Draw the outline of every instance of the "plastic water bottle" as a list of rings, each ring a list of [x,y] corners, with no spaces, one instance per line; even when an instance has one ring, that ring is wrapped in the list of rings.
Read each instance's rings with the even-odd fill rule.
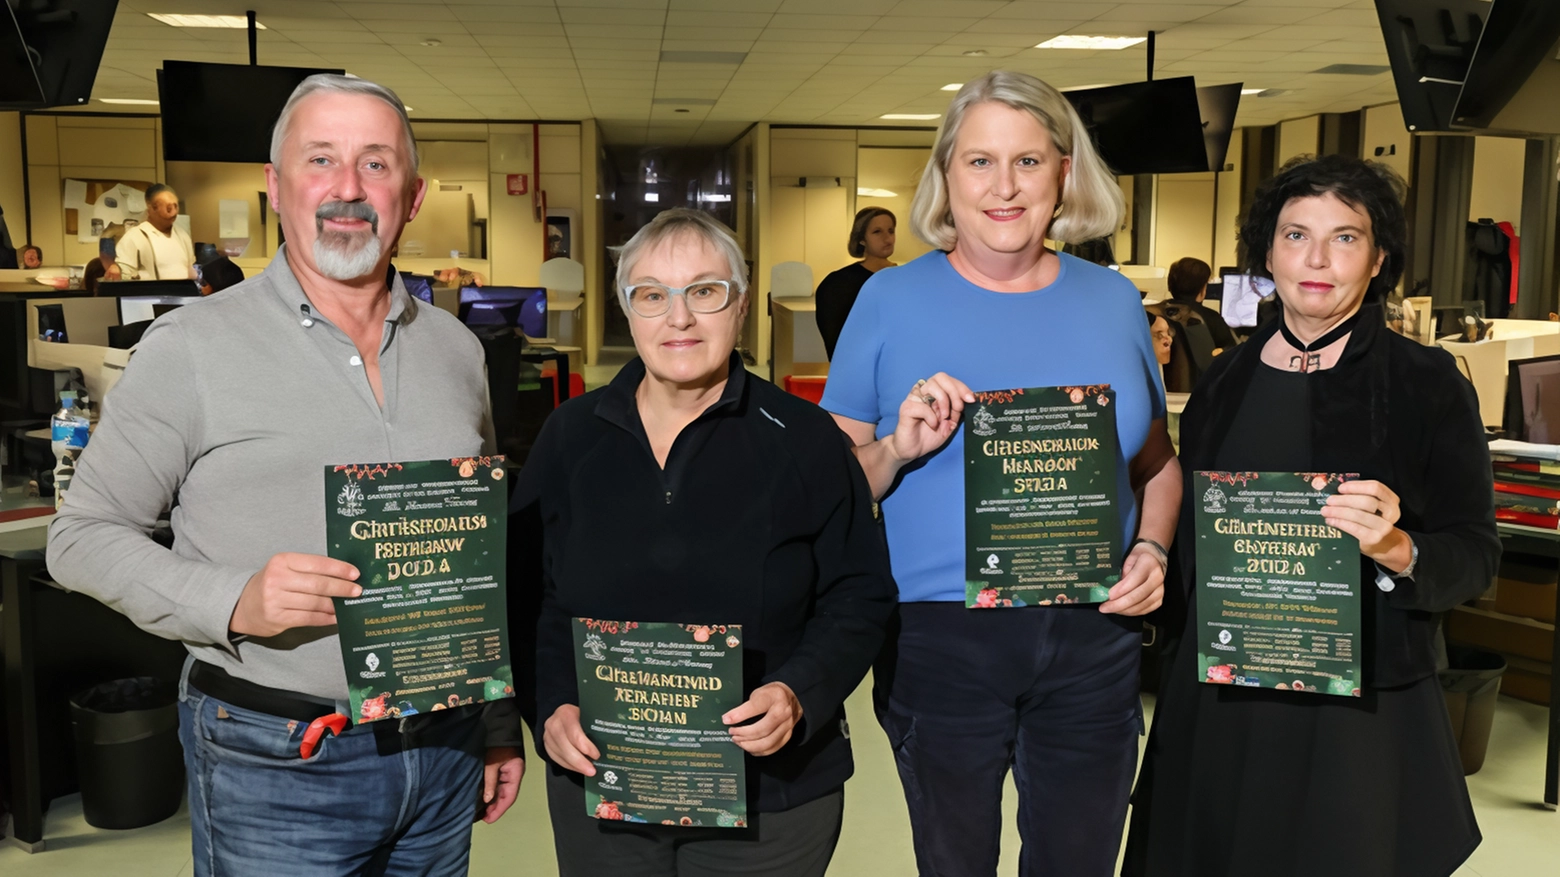
[[[51,418],[51,448],[56,460],[54,475],[56,509],[58,509],[74,475],[76,460],[88,440],[89,430],[89,420],[75,411],[76,393],[69,391],[61,393],[61,407]]]

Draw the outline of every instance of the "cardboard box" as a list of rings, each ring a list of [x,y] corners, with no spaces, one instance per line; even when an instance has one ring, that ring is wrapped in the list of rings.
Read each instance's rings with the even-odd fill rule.
[[[1538,583],[1514,579],[1501,579],[1493,608],[1498,613],[1538,620],[1552,624],[1555,620],[1556,598],[1558,588],[1556,582]]]
[[[1522,657],[1547,664],[1552,659],[1555,631],[1555,624],[1467,606],[1458,606],[1445,616],[1445,633],[1449,642]]]

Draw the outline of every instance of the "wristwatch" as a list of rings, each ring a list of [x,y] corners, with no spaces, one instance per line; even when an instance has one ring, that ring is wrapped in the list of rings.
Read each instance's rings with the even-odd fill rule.
[[[1402,571],[1392,575],[1393,578],[1411,578],[1416,568],[1419,557],[1419,550],[1416,543],[1410,538],[1411,550],[1411,560],[1408,566]]]

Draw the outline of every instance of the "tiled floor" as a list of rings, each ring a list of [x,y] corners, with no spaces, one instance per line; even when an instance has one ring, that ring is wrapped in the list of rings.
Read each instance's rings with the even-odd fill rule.
[[[1529,877],[1554,873],[1560,858],[1560,815],[1534,803],[1541,797],[1545,709],[1502,697],[1485,769],[1468,780],[1485,841],[1455,877]],[[81,818],[79,801],[73,797],[56,801],[50,811],[47,827],[48,852],[30,856],[11,847],[0,848],[0,875],[7,877],[181,877],[191,874],[186,819],[183,813],[155,826],[126,832],[104,832],[87,827]],[[847,787],[845,827],[830,873],[834,877],[896,877],[915,873],[903,801],[885,738],[870,718],[869,687],[862,686],[847,705],[854,718],[857,774]],[[474,834],[472,875],[532,877],[556,872],[541,782],[527,780],[515,808],[496,826],[478,825]],[[1001,876],[1016,875],[1018,840],[1013,820],[1017,802],[1010,782],[1007,792]]]

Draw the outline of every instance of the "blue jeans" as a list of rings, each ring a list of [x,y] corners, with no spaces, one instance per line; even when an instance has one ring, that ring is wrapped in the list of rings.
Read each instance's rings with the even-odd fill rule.
[[[298,877],[353,875],[465,875],[468,868],[471,830],[481,793],[484,735],[479,710],[463,710],[448,717],[432,715],[398,729],[397,719],[351,727],[338,737],[325,736],[307,761],[299,759],[299,745],[307,724],[240,708],[206,695],[188,684],[188,665],[180,689],[180,738],[184,748],[193,839],[194,871],[197,877],[274,874]]]

